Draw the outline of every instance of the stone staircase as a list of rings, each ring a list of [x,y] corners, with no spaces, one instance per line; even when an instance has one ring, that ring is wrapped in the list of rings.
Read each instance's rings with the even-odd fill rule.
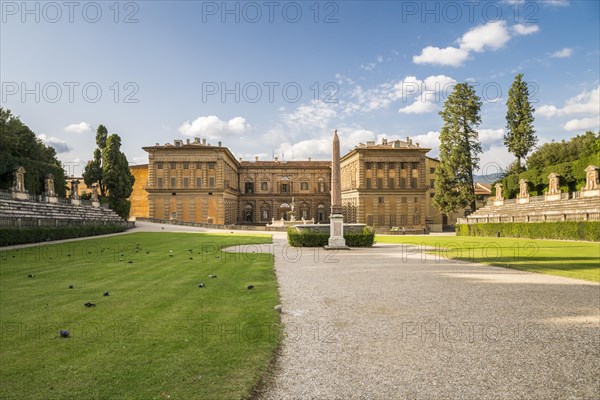
[[[461,219],[460,223],[515,222],[544,222],[567,221],[600,221],[600,196],[582,197],[549,201],[545,200],[543,196],[529,198],[530,202],[525,204],[509,200],[505,200],[504,205],[494,205],[492,200],[485,207],[481,208],[474,213],[465,218]]]
[[[122,224],[127,223],[112,210],[100,207],[97,208],[89,206],[76,206],[66,203],[52,204],[41,202],[37,202],[26,200],[12,200],[0,198],[0,227],[17,226],[54,226],[75,225],[98,224]]]

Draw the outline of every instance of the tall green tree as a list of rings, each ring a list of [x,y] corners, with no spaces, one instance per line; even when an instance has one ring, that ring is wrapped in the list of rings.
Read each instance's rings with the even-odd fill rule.
[[[111,134],[106,141],[106,145],[102,153],[102,173],[103,181],[109,194],[109,207],[124,219],[129,218],[130,204],[128,199],[132,192],[135,177],[131,174],[126,156],[121,150],[121,138],[116,134]]]
[[[106,185],[104,184],[102,174],[103,174],[102,161],[102,152],[106,145],[108,134],[107,128],[102,124],[98,126],[96,134],[96,141],[97,147],[94,151],[94,158],[86,164],[83,174],[85,184],[90,188],[93,183],[98,183],[101,196],[106,196]]]
[[[434,202],[443,213],[450,214],[468,206],[475,212],[476,200],[474,191],[473,172],[479,165],[479,155],[482,151],[476,128],[481,122],[480,112],[482,104],[473,87],[467,83],[456,84],[453,91],[445,101],[443,110],[439,114],[442,118],[444,123],[440,133],[440,164],[436,170],[436,176]]]
[[[524,75],[519,73],[515,77],[512,85],[508,93],[506,121],[507,132],[504,136],[504,143],[507,148],[517,159],[517,165],[520,171],[522,158],[523,160],[538,142],[533,125],[534,118],[533,114],[535,110],[529,100],[529,93],[527,83],[522,79]]]

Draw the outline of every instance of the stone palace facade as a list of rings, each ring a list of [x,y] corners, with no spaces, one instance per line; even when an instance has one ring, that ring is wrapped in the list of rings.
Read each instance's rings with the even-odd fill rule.
[[[245,161],[237,158],[220,142],[215,146],[197,138],[191,142],[179,140],[163,145],[148,146],[143,148],[148,154],[148,164],[130,167],[137,181],[132,196],[131,216],[179,220],[189,222],[221,224],[267,224],[275,220],[289,220],[293,207],[296,220],[312,220],[316,223],[328,222],[330,210],[331,161],[306,161],[261,160]],[[421,147],[408,138],[405,140],[360,143],[341,158],[341,178],[344,221],[350,223],[363,223],[378,228],[403,227],[407,229],[440,231],[443,224],[451,224],[457,219],[444,216],[432,205],[433,189],[437,160],[427,157],[429,149]]]

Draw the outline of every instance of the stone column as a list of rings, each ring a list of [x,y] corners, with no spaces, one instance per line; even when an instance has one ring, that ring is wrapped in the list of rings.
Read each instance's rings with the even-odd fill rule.
[[[336,130],[334,133],[332,150],[332,164],[331,187],[331,204],[330,227],[330,234],[327,249],[348,249],[345,243],[344,234],[344,230],[342,210],[341,191],[341,187],[340,154],[340,141]]]

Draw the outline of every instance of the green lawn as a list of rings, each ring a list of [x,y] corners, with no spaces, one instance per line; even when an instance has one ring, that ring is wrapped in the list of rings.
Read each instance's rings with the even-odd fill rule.
[[[278,302],[278,292],[271,254],[258,254],[256,246],[250,246],[244,255],[221,252],[222,247],[236,244],[271,243],[270,235],[217,235],[186,233],[137,233],[126,235],[0,252],[0,322],[1,326],[0,371],[0,399],[237,399],[247,396],[269,365],[281,333],[278,313],[273,308]],[[70,329],[70,338],[59,338],[59,329]],[[94,302],[96,307],[84,307],[85,302]],[[203,281],[205,288],[197,287]]]
[[[512,238],[429,236],[384,236],[378,235],[375,240],[379,243],[403,243],[415,245],[406,248],[407,253],[413,252],[426,247],[434,248],[427,251],[433,257],[456,258],[463,260],[528,271],[562,276],[596,282],[600,282],[600,243],[550,240],[517,239]]]

